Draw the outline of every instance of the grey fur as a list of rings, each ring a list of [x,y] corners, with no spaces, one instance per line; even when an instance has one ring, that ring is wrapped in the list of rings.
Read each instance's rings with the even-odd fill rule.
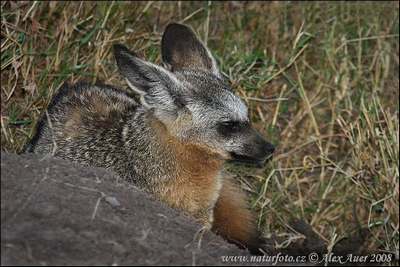
[[[174,160],[168,160],[168,153],[158,141],[147,117],[152,116],[150,112],[136,102],[121,90],[103,85],[93,86],[81,83],[73,86],[65,85],[55,97],[48,110],[49,118],[44,114],[39,124],[39,129],[26,151],[44,154],[49,154],[53,152],[55,156],[88,165],[102,167],[115,171],[121,177],[129,180],[143,189],[150,189],[152,183],[160,177],[167,177],[172,171]],[[97,117],[94,112],[89,111],[93,103],[87,102],[85,96],[91,93],[103,96],[105,100],[118,100],[118,104],[124,107],[125,113],[116,113],[112,117],[104,119]],[[85,122],[83,127],[79,130],[80,136],[72,139],[64,137],[66,123],[71,114],[71,110],[74,106],[81,111],[82,118]],[[51,120],[52,128],[47,122]],[[152,162],[158,164],[145,164]],[[57,149],[53,150],[55,145]]]

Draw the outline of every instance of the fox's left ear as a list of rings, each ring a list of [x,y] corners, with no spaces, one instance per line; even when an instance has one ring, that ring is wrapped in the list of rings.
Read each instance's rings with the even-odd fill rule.
[[[163,35],[161,44],[162,48],[162,56],[163,62],[170,66],[171,70],[174,71],[185,69],[198,69],[210,72],[221,78],[221,74],[216,63],[216,61],[207,48],[197,37],[193,30],[183,24],[172,23],[167,26]]]

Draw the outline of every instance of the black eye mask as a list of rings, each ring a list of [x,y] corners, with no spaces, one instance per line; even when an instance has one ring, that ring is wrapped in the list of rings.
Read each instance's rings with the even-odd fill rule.
[[[247,122],[231,121],[226,121],[218,124],[218,132],[224,136],[230,136],[237,133],[241,132],[247,129],[251,125]]]

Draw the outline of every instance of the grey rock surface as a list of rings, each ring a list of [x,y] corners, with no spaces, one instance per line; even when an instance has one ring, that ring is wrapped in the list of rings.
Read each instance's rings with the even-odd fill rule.
[[[200,250],[197,246],[198,242],[193,240],[201,227],[194,220],[156,200],[147,194],[128,184],[121,181],[113,174],[103,169],[81,166],[59,159],[33,154],[16,155],[1,152],[1,265],[160,265],[209,265],[234,264],[234,262],[226,263],[222,262],[222,256],[249,256],[248,252],[226,242],[218,236],[208,231],[203,235]]]

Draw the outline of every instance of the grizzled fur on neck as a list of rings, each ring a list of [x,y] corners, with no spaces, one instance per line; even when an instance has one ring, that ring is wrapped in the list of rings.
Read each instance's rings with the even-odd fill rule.
[[[124,143],[124,148],[127,158],[131,159],[133,176],[137,177],[138,181],[145,181],[153,185],[173,179],[175,179],[184,173],[189,176],[199,176],[204,170],[204,166],[208,166],[218,171],[221,169],[224,160],[220,155],[209,148],[188,140],[182,140],[173,135],[170,131],[154,114],[152,110],[147,110],[140,108],[136,111],[135,116],[128,119],[122,129],[122,140]]]

